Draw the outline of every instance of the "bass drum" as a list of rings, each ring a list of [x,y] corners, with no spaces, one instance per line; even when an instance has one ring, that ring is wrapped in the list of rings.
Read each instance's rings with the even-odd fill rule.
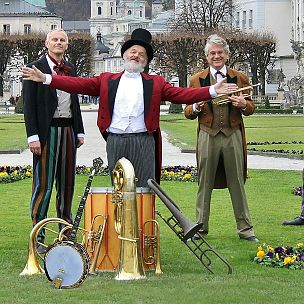
[[[98,227],[103,224],[103,217],[107,220],[103,238],[96,266],[96,271],[114,271],[117,269],[118,265],[120,249],[120,242],[115,227],[115,204],[112,203],[112,196],[113,188],[92,187],[88,196],[84,212],[84,229],[89,230],[98,231]],[[144,188],[138,187],[136,190],[138,218],[138,222],[140,233],[140,237],[142,252],[144,252],[144,234],[154,235],[155,231],[153,223],[149,223],[145,225],[146,221],[155,220],[155,195],[151,192],[149,188]],[[87,251],[90,257],[93,257],[95,252],[87,245]],[[145,270],[154,270],[154,265],[148,265],[144,264]],[[96,219],[92,228],[93,218],[99,215],[102,215]],[[89,244],[88,239],[86,239],[86,244]],[[144,225],[146,227],[144,233]]]
[[[45,255],[44,262],[44,267],[47,278],[52,282],[53,282],[56,288],[69,288],[78,287],[84,281],[88,274],[89,268],[89,258],[88,254],[83,246],[79,244],[68,241],[61,241],[56,243],[51,247],[47,251]]]

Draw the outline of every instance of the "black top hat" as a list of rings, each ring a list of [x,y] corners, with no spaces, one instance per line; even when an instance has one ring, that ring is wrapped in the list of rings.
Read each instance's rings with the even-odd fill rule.
[[[152,36],[150,32],[144,29],[140,28],[138,28],[133,31],[131,35],[131,39],[127,41],[122,45],[121,50],[121,56],[123,57],[124,52],[132,46],[135,45],[139,45],[145,48],[147,53],[148,60],[148,64],[153,58],[153,49],[151,45],[150,45],[152,38]]]

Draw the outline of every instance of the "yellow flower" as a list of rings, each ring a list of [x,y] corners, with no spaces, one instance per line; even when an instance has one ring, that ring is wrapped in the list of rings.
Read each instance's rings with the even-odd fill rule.
[[[16,170],[14,170],[13,174],[16,175],[18,174],[18,171]]]
[[[172,171],[171,170],[168,174],[170,175],[168,176],[172,176],[171,177],[175,175],[176,174]]]
[[[263,247],[262,246],[258,246],[258,251],[262,251],[263,249]]]
[[[265,256],[265,252],[263,250],[259,250],[257,253],[257,257],[262,258]],[[260,245],[259,247],[261,247]]]
[[[296,260],[297,256],[295,255],[293,255],[291,259],[291,263],[294,263]]]
[[[7,172],[0,172],[0,177],[7,177],[8,176]]]
[[[299,242],[301,243],[299,243],[295,246],[297,246],[297,248],[302,248],[303,247],[303,243]]]
[[[267,250],[271,252],[275,251],[274,250],[274,248],[270,246],[267,246]]]
[[[285,257],[284,260],[284,264],[287,265],[292,263],[292,258],[290,257]]]
[[[184,175],[183,178],[185,180],[191,179],[191,174],[188,173]]]
[[[28,177],[32,176],[31,175],[31,172],[30,171],[26,171],[25,175]]]

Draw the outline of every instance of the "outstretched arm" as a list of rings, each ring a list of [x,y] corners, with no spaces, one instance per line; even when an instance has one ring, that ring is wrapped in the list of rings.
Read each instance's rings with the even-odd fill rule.
[[[22,75],[24,80],[31,80],[35,82],[45,82],[46,78],[44,73],[43,73],[37,68],[33,65],[32,68],[27,67],[23,67],[22,70]]]

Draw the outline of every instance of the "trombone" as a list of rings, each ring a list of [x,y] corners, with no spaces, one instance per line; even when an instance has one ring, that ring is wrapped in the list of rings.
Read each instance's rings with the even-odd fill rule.
[[[227,104],[228,103],[232,101],[228,98],[228,97],[232,95],[236,95],[240,93],[242,93],[244,98],[252,98],[253,92],[253,88],[256,87],[260,86],[260,83],[244,87],[236,90],[232,92],[229,94],[219,94],[217,97],[212,100],[212,104],[217,105]],[[248,91],[247,93],[243,93],[244,92],[245,92]]]

